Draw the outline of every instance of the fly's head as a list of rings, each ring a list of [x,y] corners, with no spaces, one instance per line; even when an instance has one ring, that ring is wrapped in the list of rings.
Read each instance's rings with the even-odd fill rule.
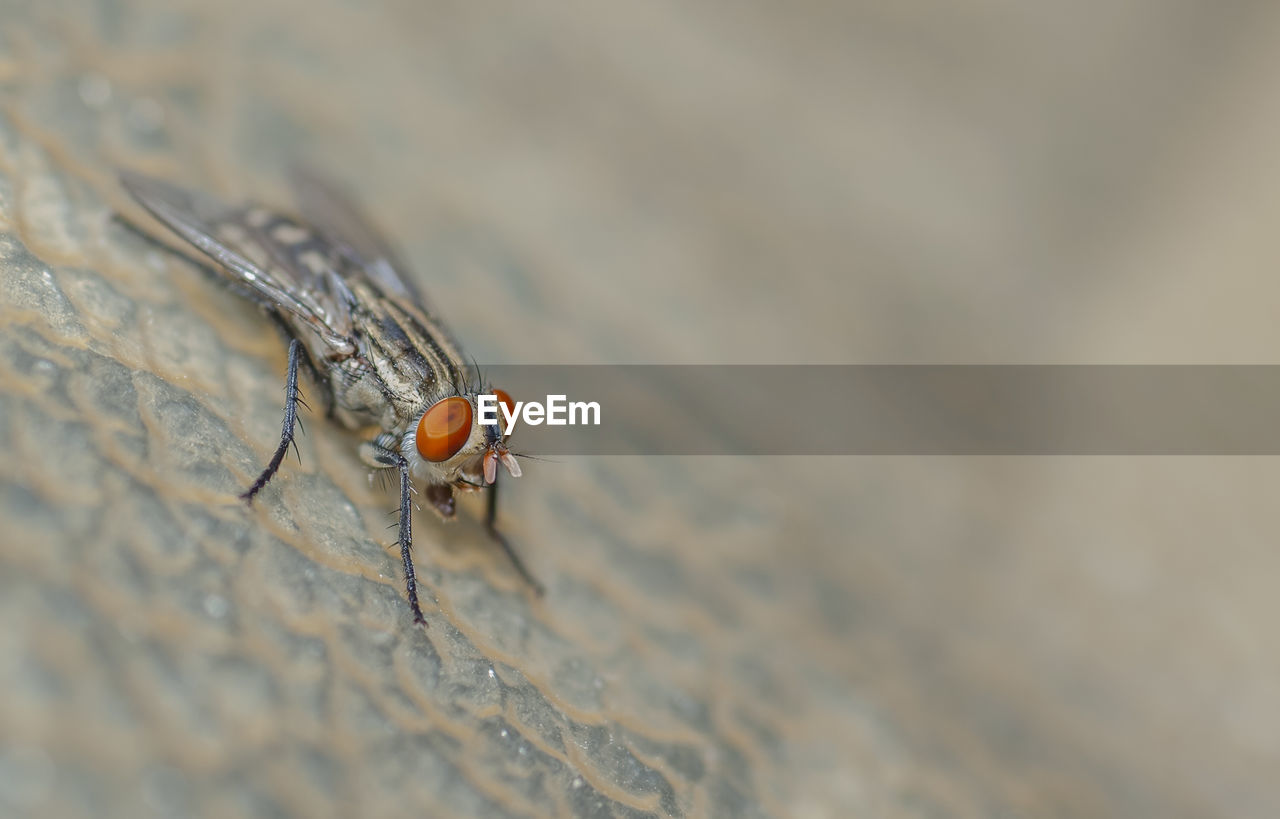
[[[497,479],[499,463],[514,477],[521,477],[521,467],[507,445],[509,435],[503,433],[502,412],[498,412],[498,424],[482,424],[477,402],[481,395],[492,395],[505,408],[509,416],[514,416],[516,404],[504,390],[493,390],[488,392],[454,395],[438,400],[423,411],[415,427],[403,440],[402,452],[410,460],[415,475],[427,478],[431,484],[448,484],[466,488],[476,488],[493,484]]]

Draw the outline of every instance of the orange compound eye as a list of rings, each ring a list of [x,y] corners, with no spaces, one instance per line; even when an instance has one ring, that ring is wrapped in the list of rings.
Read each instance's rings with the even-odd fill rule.
[[[419,422],[415,438],[416,447],[423,458],[432,462],[446,461],[463,448],[470,436],[472,424],[472,407],[466,399],[455,396],[438,401],[425,412]]]
[[[508,393],[500,389],[495,389],[493,393],[499,402],[506,408],[508,415],[513,417],[516,410],[516,403]]]

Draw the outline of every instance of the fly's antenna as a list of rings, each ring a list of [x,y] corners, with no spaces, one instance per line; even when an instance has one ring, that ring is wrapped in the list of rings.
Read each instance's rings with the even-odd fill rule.
[[[511,452],[510,454],[518,458],[543,462],[554,463],[563,463],[562,461],[535,455],[523,453]]]

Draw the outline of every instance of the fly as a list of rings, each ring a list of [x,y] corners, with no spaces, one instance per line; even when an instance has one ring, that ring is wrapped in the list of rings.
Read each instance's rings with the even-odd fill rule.
[[[442,323],[428,308],[394,254],[352,203],[332,185],[302,170],[290,178],[301,213],[300,219],[252,204],[237,207],[135,172],[121,172],[121,184],[147,211],[206,256],[235,289],[256,302],[281,323],[290,337],[283,430],[271,460],[240,498],[250,503],[276,473],[293,441],[299,403],[298,370],[303,363],[321,388],[330,418],[351,429],[379,428],[378,433],[358,446],[361,459],[375,469],[398,469],[400,481],[399,539],[408,599],[415,624],[427,624],[419,606],[412,553],[411,513],[414,478],[423,485],[426,502],[443,520],[455,517],[455,491],[488,490],[485,528],[537,595],[543,592],[496,525],[499,465],[514,479],[522,471],[500,426],[479,424],[478,396],[491,395],[513,410],[511,396],[482,382]]]

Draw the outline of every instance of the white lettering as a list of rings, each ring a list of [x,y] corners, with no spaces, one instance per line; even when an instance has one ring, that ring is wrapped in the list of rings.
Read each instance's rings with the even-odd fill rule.
[[[582,419],[581,423],[584,425],[589,424],[596,425],[600,425],[600,406],[598,402],[571,402],[569,405],[569,417],[568,422],[571,426],[580,423],[576,420],[579,409],[582,414]],[[590,420],[589,410],[594,411],[594,419]]]
[[[568,401],[567,396],[562,394],[547,395],[547,403],[516,401],[511,409],[492,394],[479,394],[477,398],[480,425],[497,425],[501,427],[505,436],[511,436],[519,420],[534,426],[545,424],[552,426],[579,425],[601,425],[601,405],[597,402]]]
[[[496,396],[491,394],[480,394],[477,400],[481,425],[488,426],[498,424],[497,411],[498,404]]]
[[[514,429],[516,420],[518,418],[523,402],[516,401],[513,409],[509,411],[505,404],[499,403],[502,413],[506,421],[504,430],[504,434],[509,436]]]
[[[566,420],[563,414],[566,408],[565,402],[567,397],[562,395],[548,395],[546,407],[547,418],[546,423],[549,425],[566,425]]]

